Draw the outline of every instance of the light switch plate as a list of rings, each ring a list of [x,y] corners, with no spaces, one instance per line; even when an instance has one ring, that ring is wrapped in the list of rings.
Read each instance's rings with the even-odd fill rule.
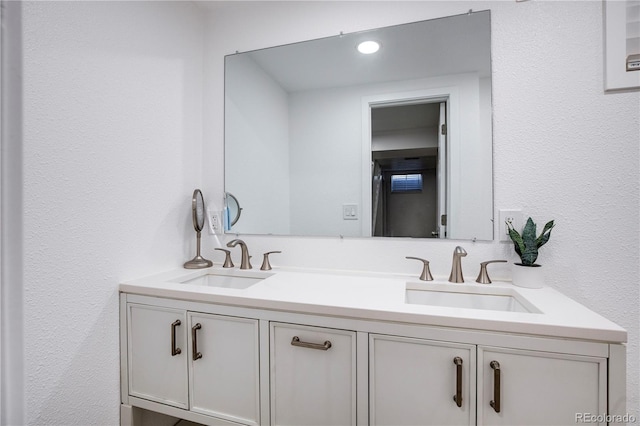
[[[346,220],[357,220],[359,215],[358,214],[358,205],[356,204],[343,204],[343,219]]]

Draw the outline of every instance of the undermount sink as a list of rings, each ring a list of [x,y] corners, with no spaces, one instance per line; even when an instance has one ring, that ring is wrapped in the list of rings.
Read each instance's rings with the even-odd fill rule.
[[[268,274],[248,272],[240,272],[233,270],[231,271],[208,271],[204,273],[192,273],[172,281],[178,283],[214,287],[220,288],[241,289],[246,289],[271,276],[273,274]]]
[[[405,303],[455,308],[489,310],[506,312],[539,313],[541,312],[517,292],[507,288],[477,288],[473,286],[461,285],[457,288],[443,288],[450,286],[446,284],[427,284],[407,283]]]

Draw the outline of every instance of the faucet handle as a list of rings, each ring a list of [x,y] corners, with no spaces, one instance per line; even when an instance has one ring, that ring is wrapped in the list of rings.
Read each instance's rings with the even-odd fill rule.
[[[425,281],[433,281],[433,277],[431,274],[429,266],[429,261],[421,258],[408,256],[407,255],[406,259],[417,260],[423,262],[423,268],[422,272],[420,276],[420,280]]]
[[[225,252],[225,260],[223,266],[223,268],[230,268],[234,267],[234,265],[232,261],[230,251],[225,249],[219,248],[215,248],[215,250],[217,250]]]
[[[264,253],[263,258],[263,262],[261,266],[260,270],[270,270],[272,269],[271,265],[269,261],[269,255],[272,254],[277,253],[281,253],[281,251],[272,251]]]
[[[481,268],[478,276],[476,280],[476,282],[485,284],[489,284],[492,282],[488,274],[487,269],[487,265],[491,263],[505,263],[508,261],[506,260],[492,260],[490,261],[486,261],[481,263]]]

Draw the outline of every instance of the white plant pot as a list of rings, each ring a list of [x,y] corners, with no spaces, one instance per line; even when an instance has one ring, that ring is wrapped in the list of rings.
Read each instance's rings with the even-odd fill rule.
[[[540,265],[530,266],[525,266],[516,263],[512,265],[512,281],[514,285],[526,288],[542,288],[544,285],[544,270]]]

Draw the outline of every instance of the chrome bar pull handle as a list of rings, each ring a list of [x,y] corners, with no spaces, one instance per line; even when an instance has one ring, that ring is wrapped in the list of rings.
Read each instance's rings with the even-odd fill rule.
[[[500,389],[501,371],[499,362],[494,360],[490,362],[490,366],[494,371],[494,399],[490,401],[490,406],[494,409],[496,413],[500,413],[501,407],[500,405],[501,397]]]
[[[453,362],[456,366],[456,393],[453,398],[459,408],[462,406],[462,369],[463,361],[461,357],[454,357]]]
[[[331,342],[327,340],[322,344],[311,343],[305,342],[300,341],[299,337],[298,336],[294,336],[291,341],[291,345],[306,348],[326,351],[327,350],[331,348],[332,346]]]
[[[200,359],[203,356],[202,353],[198,352],[197,347],[197,330],[200,330],[202,327],[200,323],[196,323],[192,328],[192,357],[193,361]]]
[[[181,321],[178,319],[171,324],[171,355],[174,356],[180,354],[181,354],[181,349],[176,347],[176,328],[181,325]]]

